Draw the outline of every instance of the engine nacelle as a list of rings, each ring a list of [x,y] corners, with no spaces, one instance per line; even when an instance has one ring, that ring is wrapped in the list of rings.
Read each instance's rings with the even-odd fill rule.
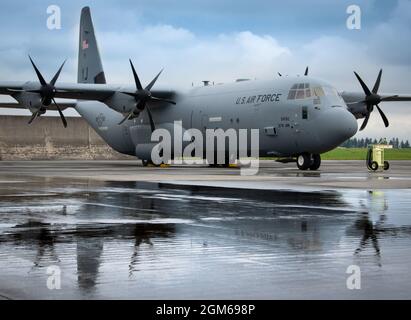
[[[33,113],[43,109],[42,100],[40,95],[36,93],[29,93],[23,92],[17,94],[13,96],[19,103],[21,105],[28,109]]]
[[[120,92],[117,92],[114,94],[109,98],[103,101],[107,106],[116,111],[123,114],[128,114],[133,111],[134,111],[137,117],[140,111],[136,109],[136,103],[135,98],[127,95]]]
[[[357,119],[361,119],[365,117],[367,113],[367,105],[364,103],[361,102],[357,103],[349,105],[349,110]]]
[[[367,106],[363,101],[367,98],[361,93],[347,92],[343,92],[342,94],[343,98],[345,95],[350,98],[348,99],[344,98],[347,104],[347,106],[350,112],[358,119],[363,118],[366,116],[367,112]]]

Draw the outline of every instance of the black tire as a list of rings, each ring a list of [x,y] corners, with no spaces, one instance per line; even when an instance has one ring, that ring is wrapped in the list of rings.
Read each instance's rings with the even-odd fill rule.
[[[317,154],[313,154],[315,155],[312,155],[312,163],[309,169],[312,171],[316,171],[320,168],[321,164],[321,156]]]
[[[160,167],[160,166],[165,163],[163,163],[159,165],[153,163],[153,161],[149,160],[142,160],[143,166],[144,167],[149,167],[147,166],[156,167]]]
[[[303,154],[297,157],[297,166],[299,170],[305,171],[309,169],[312,163],[311,157],[307,154]]]
[[[211,164],[211,162],[208,158],[207,160],[209,164],[210,167],[215,167],[213,168],[220,167],[226,168],[230,167],[231,164],[235,164],[235,160],[236,156],[234,154],[230,156],[229,154],[226,154],[224,158],[224,163],[218,163],[218,154],[216,151],[213,156],[214,160],[214,164]]]
[[[232,165],[233,165],[237,162],[235,161],[238,160],[238,156],[235,154],[231,154],[227,153],[225,156],[225,164],[224,162],[223,167],[228,168]]]
[[[214,168],[218,167],[219,165],[218,166],[217,156],[217,152],[214,152],[212,156],[212,158],[207,158],[207,160],[209,167]]]
[[[390,165],[388,161],[384,161],[384,169],[385,171],[389,170],[390,166]]]
[[[378,163],[374,161],[374,162],[371,163],[371,170],[376,171],[380,168],[379,167]]]

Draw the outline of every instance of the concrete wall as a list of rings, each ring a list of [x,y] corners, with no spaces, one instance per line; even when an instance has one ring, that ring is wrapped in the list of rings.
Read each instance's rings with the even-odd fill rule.
[[[94,159],[98,160],[109,159],[135,159],[135,158],[122,155],[110,148],[82,118],[67,118],[68,127],[64,128],[59,117],[41,117],[32,124],[28,126],[29,117],[21,116],[0,116],[0,160],[87,160]]]

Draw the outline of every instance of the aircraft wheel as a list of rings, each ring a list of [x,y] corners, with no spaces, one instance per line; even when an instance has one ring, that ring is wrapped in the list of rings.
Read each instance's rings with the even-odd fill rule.
[[[312,161],[311,158],[309,154],[303,154],[299,156],[298,155],[297,161],[297,165],[298,169],[302,170],[304,171],[309,169],[311,165]]]
[[[376,171],[377,171],[379,167],[378,163],[374,161],[374,162],[371,163],[371,170]]]
[[[384,169],[385,171],[389,170],[390,166],[390,165],[388,161],[384,161]]]
[[[238,158],[236,154],[227,154],[225,157],[225,164],[224,162],[223,167],[228,168],[229,168],[233,165],[235,165],[236,161]]]
[[[313,154],[315,155],[312,155],[312,163],[309,169],[312,171],[315,171],[319,169],[321,165],[321,156],[317,154]]]
[[[217,155],[215,152],[213,155],[213,158],[207,158],[207,160],[209,167],[214,168],[218,167],[217,159]]]
[[[154,164],[151,160],[142,160],[143,167],[160,167],[163,163],[159,165]]]

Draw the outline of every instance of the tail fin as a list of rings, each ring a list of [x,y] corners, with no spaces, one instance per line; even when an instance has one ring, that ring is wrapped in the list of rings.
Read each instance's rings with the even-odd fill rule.
[[[79,45],[78,68],[78,83],[85,83],[106,84],[105,76],[99,52],[90,11],[90,7],[83,7],[81,14],[80,28]]]

